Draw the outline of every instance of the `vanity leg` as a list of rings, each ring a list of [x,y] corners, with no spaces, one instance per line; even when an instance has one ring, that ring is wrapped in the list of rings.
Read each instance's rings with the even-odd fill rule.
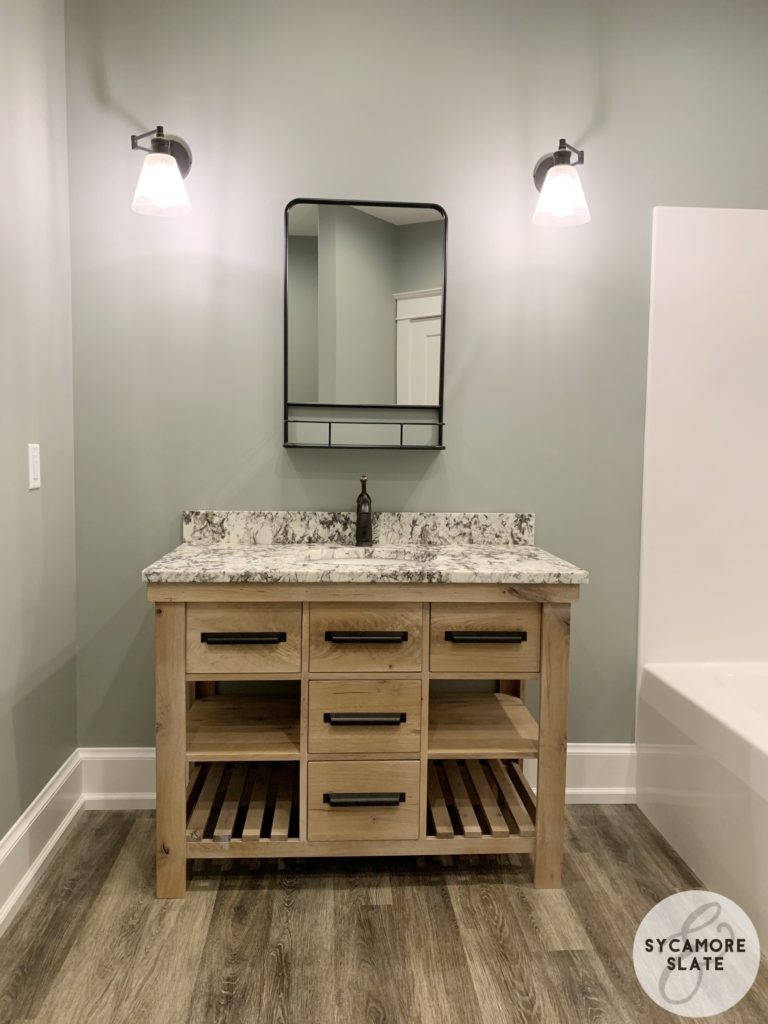
[[[155,607],[156,767],[156,892],[158,898],[181,898],[186,892],[186,741],[185,632],[186,608],[184,604],[161,603]]]
[[[542,608],[539,726],[539,745],[534,872],[534,887],[539,888],[560,888],[562,883],[562,866],[564,841],[565,789],[567,735],[570,604],[545,604]]]

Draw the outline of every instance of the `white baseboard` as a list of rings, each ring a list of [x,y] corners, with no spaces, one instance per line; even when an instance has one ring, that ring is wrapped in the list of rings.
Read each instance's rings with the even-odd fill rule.
[[[573,743],[568,745],[567,777],[566,782],[566,799],[568,803],[636,803],[636,748],[634,743]]]
[[[83,760],[83,792],[86,809],[116,809],[153,808],[155,804],[154,748],[82,748],[80,752]],[[634,744],[573,744],[568,744],[566,799],[568,803],[636,803],[636,753]],[[535,788],[536,761],[526,761],[526,773]]]
[[[33,882],[68,826],[81,808],[92,810],[146,809],[155,807],[155,748],[84,748],[74,751],[0,842],[0,935],[13,918]],[[568,752],[566,800],[570,803],[635,803],[635,744],[569,744]],[[526,761],[526,772],[535,786],[535,762]]]
[[[67,828],[83,805],[81,766],[79,751],[75,750],[64,763],[0,841],[0,935],[10,924],[35,880]]]
[[[616,804],[623,803],[634,804],[636,800],[636,744],[586,744],[570,743],[568,747],[566,782],[566,804]],[[524,773],[535,791],[537,761],[531,759],[524,762]]]
[[[124,748],[80,748],[84,807],[89,810],[146,809],[155,807],[155,748],[128,747]]]

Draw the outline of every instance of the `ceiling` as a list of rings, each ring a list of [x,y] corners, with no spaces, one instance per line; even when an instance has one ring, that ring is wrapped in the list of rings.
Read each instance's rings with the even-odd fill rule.
[[[353,205],[354,209],[397,226],[411,224],[442,220],[442,214],[433,208],[386,206]],[[313,203],[299,203],[291,208],[289,218],[289,234],[293,236],[318,236],[318,205]]]
[[[388,222],[395,225],[402,225],[441,220],[442,216],[437,210],[430,208],[406,207],[387,206],[383,207],[358,205],[353,208]]]

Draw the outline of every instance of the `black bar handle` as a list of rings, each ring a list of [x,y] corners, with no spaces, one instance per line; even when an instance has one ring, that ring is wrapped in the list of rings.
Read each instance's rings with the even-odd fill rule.
[[[446,630],[445,635],[445,640],[454,643],[505,643],[518,644],[527,641],[527,632],[518,630],[508,631],[462,631]]]
[[[394,807],[406,802],[406,793],[388,792],[360,792],[358,793],[323,793],[323,802],[334,808],[353,807]]]
[[[407,713],[391,712],[354,712],[350,713],[340,712],[324,712],[323,721],[333,726],[397,726],[407,721]]]
[[[339,644],[379,644],[402,643],[408,641],[408,631],[373,631],[369,630],[353,631],[347,631],[327,630],[324,637],[327,642]]]
[[[225,632],[221,633],[211,632],[202,632],[200,636],[202,643],[208,645],[272,645],[287,641],[287,632]]]

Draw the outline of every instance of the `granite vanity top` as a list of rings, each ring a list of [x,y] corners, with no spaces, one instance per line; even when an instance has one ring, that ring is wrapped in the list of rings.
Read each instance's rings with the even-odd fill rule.
[[[579,584],[588,582],[588,572],[534,546],[534,515],[526,513],[374,513],[374,546],[366,548],[354,548],[355,514],[308,512],[192,512],[183,515],[183,544],[146,568],[141,575],[145,583],[424,583]]]

